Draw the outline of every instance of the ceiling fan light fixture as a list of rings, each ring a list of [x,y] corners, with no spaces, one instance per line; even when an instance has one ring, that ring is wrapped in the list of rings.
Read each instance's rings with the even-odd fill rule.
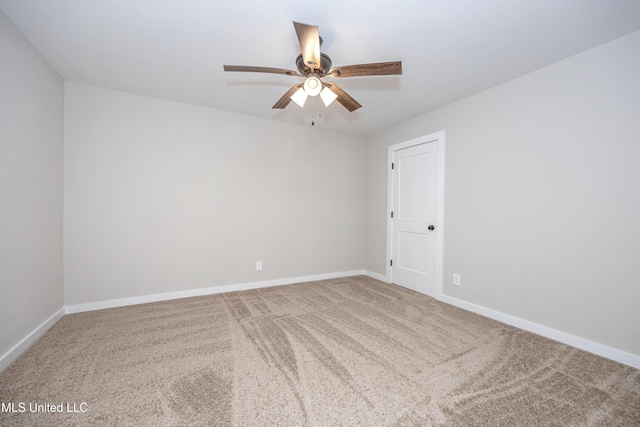
[[[292,100],[298,105],[302,108],[304,105],[308,96],[304,89],[301,86],[291,97]]]
[[[325,106],[328,106],[336,100],[350,112],[354,111],[362,107],[356,100],[332,81],[326,84],[320,79],[330,77],[341,78],[367,76],[379,76],[402,75],[402,61],[368,63],[348,65],[337,68],[332,68],[332,59],[320,50],[322,39],[319,34],[318,26],[305,24],[294,21],[293,23],[300,47],[301,52],[296,58],[295,63],[298,71],[269,67],[227,65],[223,66],[225,72],[252,72],[280,74],[305,78],[305,82],[296,84],[289,88],[273,106],[272,109],[284,109],[292,100],[302,108],[308,96],[316,96],[320,94]]]
[[[337,95],[327,87],[325,86],[323,90],[320,92],[320,96],[326,108],[327,107],[331,104],[331,103],[337,99]]]
[[[312,96],[317,96],[321,92],[323,85],[319,78],[315,76],[310,76],[312,77],[307,78],[304,84],[304,89],[307,95]]]

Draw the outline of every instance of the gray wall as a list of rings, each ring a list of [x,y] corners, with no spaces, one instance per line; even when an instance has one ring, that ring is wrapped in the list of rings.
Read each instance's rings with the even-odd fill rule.
[[[640,31],[623,37],[370,137],[367,154],[368,188],[366,269],[384,275],[386,263],[386,160],[387,146],[444,129],[446,133],[444,294],[456,298],[634,354],[640,355],[640,283],[638,263],[640,259],[640,64]],[[461,274],[462,287],[451,286],[452,273]]]
[[[365,151],[364,138],[279,123],[226,112],[66,82],[64,235],[65,301],[67,305],[268,280],[358,270],[364,266],[365,223]],[[263,261],[263,271],[256,272],[255,261]]]
[[[63,80],[13,25],[4,14],[0,11],[0,295],[0,357],[63,307],[62,245],[63,107]]]

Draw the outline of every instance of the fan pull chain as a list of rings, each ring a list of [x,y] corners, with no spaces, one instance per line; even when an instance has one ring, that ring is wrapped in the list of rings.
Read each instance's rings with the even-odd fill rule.
[[[316,102],[316,105],[315,105],[318,116],[318,118],[321,118],[322,116],[322,114],[319,106]],[[313,120],[312,119],[311,125],[313,126],[315,125],[315,121]]]

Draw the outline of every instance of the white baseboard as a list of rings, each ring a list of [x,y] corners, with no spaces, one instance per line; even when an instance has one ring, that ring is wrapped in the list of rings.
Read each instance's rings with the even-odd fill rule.
[[[66,306],[66,314],[78,313],[83,312],[118,307],[170,300],[191,297],[254,289],[298,283],[322,280],[359,275],[365,274],[364,270],[349,271],[287,278],[220,286],[182,291],[118,299]]]
[[[384,282],[389,283],[389,278],[384,275],[367,270],[365,270],[364,273],[366,275],[373,278]]]
[[[586,351],[606,358],[635,368],[640,370],[640,356],[636,355],[598,343],[541,325],[513,316],[490,309],[448,296],[441,294],[437,298],[444,302],[455,306],[516,327],[545,337]]]
[[[6,353],[0,357],[0,372],[4,370],[37,340],[63,317],[65,313],[65,309],[64,307],[60,309],[24,338]]]

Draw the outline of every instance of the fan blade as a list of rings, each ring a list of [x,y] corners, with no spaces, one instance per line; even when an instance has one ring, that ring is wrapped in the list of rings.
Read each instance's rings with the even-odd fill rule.
[[[224,71],[231,72],[258,72],[265,73],[282,74],[296,76],[302,76],[294,71],[285,69],[266,67],[246,66],[224,65]]]
[[[297,90],[303,86],[302,84],[296,84],[291,88],[276,102],[272,108],[275,109],[284,109],[291,101],[291,97]]]
[[[306,65],[313,69],[317,69],[321,65],[320,58],[320,40],[318,27],[297,22],[293,22],[296,31],[301,49],[303,60]]]
[[[326,82],[325,85],[329,87],[331,91],[333,91],[337,96],[337,101],[341,103],[348,111],[352,112],[362,107],[362,105],[360,104],[346,92],[339,87],[333,82]]]
[[[394,61],[392,62],[386,62],[352,65],[332,68],[328,74],[334,77],[339,78],[362,76],[393,75],[402,75],[402,61]]]

